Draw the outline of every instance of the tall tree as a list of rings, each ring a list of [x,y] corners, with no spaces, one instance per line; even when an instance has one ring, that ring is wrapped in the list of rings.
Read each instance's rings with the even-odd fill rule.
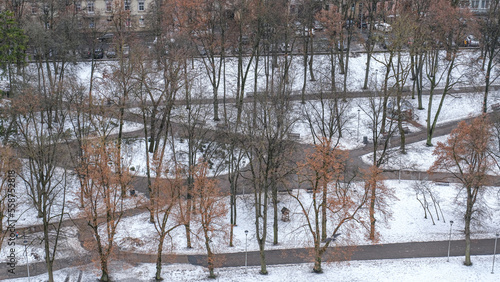
[[[27,45],[27,38],[23,30],[19,27],[20,23],[15,20],[14,13],[8,11],[2,11],[0,14],[0,68],[4,73],[1,75],[7,74],[11,90],[13,89],[12,84],[12,78],[13,74],[12,69],[12,64],[16,63],[21,67],[25,61],[25,53]]]
[[[439,142],[433,153],[437,158],[429,170],[429,172],[434,172],[445,171],[452,174],[455,179],[461,184],[457,187],[459,196],[464,196],[465,206],[464,216],[465,230],[465,260],[464,264],[468,266],[472,265],[471,258],[471,221],[481,213],[481,209],[485,209],[485,206],[480,206],[482,195],[486,188],[485,187],[489,182],[488,174],[491,170],[494,163],[493,157],[490,153],[491,131],[491,126],[486,114],[473,119],[469,124],[463,121],[458,124],[457,128],[452,131],[450,135],[444,143]]]
[[[427,78],[430,84],[430,92],[427,110],[427,146],[432,146],[432,139],[440,113],[442,109],[445,99],[451,90],[457,83],[462,82],[463,76],[453,74],[459,65],[458,56],[459,51],[457,43],[461,41],[465,36],[469,32],[475,28],[471,13],[467,9],[463,9],[454,6],[447,0],[440,0],[432,3],[425,21],[434,32],[432,34],[432,43],[432,50],[426,53],[427,59]],[[432,116],[433,99],[439,84],[444,81],[444,88],[442,94],[436,113]],[[444,51],[440,50],[444,47]]]
[[[217,180],[208,177],[208,163],[204,162],[200,162],[195,169],[195,177],[193,194],[196,202],[195,208],[197,216],[197,220],[200,225],[200,234],[204,241],[207,254],[209,273],[209,278],[215,278],[214,267],[215,269],[215,259],[212,241],[218,236],[225,233],[227,225],[223,223],[223,222],[228,210],[227,205],[223,200],[223,195],[218,186]]]
[[[165,238],[170,235],[170,232],[183,224],[183,218],[177,215],[176,212],[180,207],[179,203],[185,194],[185,180],[182,178],[181,167],[175,164],[170,174],[170,168],[166,168],[161,161],[155,161],[153,169],[156,175],[156,179],[153,184],[153,192],[149,196],[155,198],[154,204],[150,206],[154,215],[154,222],[155,229],[158,235],[158,242],[155,279],[158,281],[162,280],[161,276],[162,266],[162,255]]]
[[[37,213],[37,217],[41,219],[43,226],[43,237],[45,261],[50,282],[54,281],[53,270],[54,261],[57,253],[59,240],[66,207],[67,181],[68,174],[66,169],[57,168],[58,164],[63,161],[62,146],[58,144],[64,142],[66,135],[64,125],[67,115],[65,111],[61,110],[60,105],[57,101],[43,96],[32,89],[26,89],[23,94],[19,96],[13,101],[12,110],[16,116],[16,126],[17,134],[13,140],[15,140],[15,148],[28,160],[19,175],[26,186],[26,192]],[[49,235],[55,229],[55,236]]]
[[[487,113],[488,98],[491,84],[495,82],[498,77],[499,76],[494,74],[493,70],[496,65],[497,67],[499,63],[500,45],[500,0],[495,0],[491,1],[487,16],[480,21],[480,27],[482,34],[482,39],[484,51],[483,70],[486,63],[485,86],[483,102],[483,112]]]
[[[295,143],[287,138],[295,121],[289,112],[293,110],[287,92],[284,88],[282,93],[277,91],[258,96],[257,109],[248,109],[247,124],[245,133],[249,139],[245,141],[250,173],[249,180],[254,192],[256,237],[259,247],[261,262],[260,274],[267,274],[265,258],[265,247],[268,234],[268,223],[269,199],[272,199],[273,221],[273,245],[278,243],[278,187],[286,183],[286,177],[293,172],[294,166],[291,162]],[[255,118],[255,124],[251,121]]]
[[[0,142],[0,249],[7,233],[4,225],[7,221],[4,222],[4,218],[8,217],[9,212],[14,206],[10,205],[14,200],[14,205],[16,200],[12,197],[17,197],[19,190],[15,185],[15,181],[16,173],[19,173],[20,163],[13,151],[9,146],[3,146]]]
[[[343,241],[348,242],[350,235],[356,228],[356,222],[362,221],[361,212],[368,199],[368,189],[363,192],[357,192],[350,179],[346,179],[348,153],[333,146],[326,138],[319,144],[315,145],[314,149],[306,154],[306,159],[298,164],[298,175],[300,186],[312,187],[312,201],[309,205],[310,197],[304,197],[305,189],[288,190],[289,194],[296,200],[305,219],[305,225],[312,238],[314,249],[314,255],[315,261],[313,271],[317,273],[322,273],[322,256],[342,230]],[[331,227],[327,228],[327,219],[331,223]]]
[[[84,197],[84,204],[83,215],[86,217],[88,225],[91,228],[95,242],[85,242],[96,249],[102,273],[99,281],[109,281],[109,273],[108,266],[110,257],[114,248],[116,229],[123,215],[124,208],[124,197],[122,193],[122,187],[127,187],[131,184],[132,176],[126,171],[119,170],[118,167],[122,162],[117,159],[121,159],[120,151],[117,145],[107,141],[103,138],[98,138],[95,140],[88,140],[84,145],[84,155],[77,170],[80,177],[84,179],[81,186]],[[100,218],[104,216],[104,227]]]

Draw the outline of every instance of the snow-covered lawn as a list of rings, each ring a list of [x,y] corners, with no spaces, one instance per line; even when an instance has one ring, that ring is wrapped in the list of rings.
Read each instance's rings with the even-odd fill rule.
[[[53,191],[54,198],[52,208],[52,216],[60,214],[63,207],[63,199],[65,199],[64,212],[64,219],[76,218],[85,216],[82,209],[79,207],[80,185],[78,180],[74,172],[70,170],[67,171],[67,177],[65,187],[64,184],[64,169],[57,167],[54,173],[54,179],[61,182]],[[31,194],[21,177],[17,176],[15,181],[16,187],[16,210],[12,218],[17,220],[16,227],[23,227],[43,224],[42,219],[37,217],[37,212],[29,195]],[[137,192],[135,197],[127,197],[124,201],[124,209],[132,209],[145,202],[145,196],[141,193]],[[27,168],[27,162],[23,161],[24,173],[28,177],[30,172]],[[4,216],[3,221],[5,225],[8,218]],[[60,218],[52,218],[52,222],[56,221]],[[66,195],[64,195],[64,186],[66,191]],[[51,185],[55,185],[54,181]]]
[[[453,73],[453,78],[462,80],[454,87],[472,86],[477,85],[484,80],[485,72],[481,70],[481,61],[476,59],[480,56],[479,50],[462,50],[457,58],[455,71]],[[315,71],[316,81],[309,81],[310,72],[307,72],[307,82],[306,91],[329,90],[330,64],[329,56],[316,54],[313,61],[313,67]],[[347,80],[347,91],[360,91],[364,82],[366,59],[366,53],[360,53],[355,56],[351,56],[349,60],[349,68]],[[189,70],[194,91],[201,91],[206,98],[212,97],[213,91],[203,61],[199,58],[195,58]],[[224,96],[224,90],[227,97],[234,97],[237,87],[237,58],[229,57],[225,59],[226,80],[222,77],[218,91],[219,97]],[[303,62],[303,56],[299,54],[290,56],[286,59],[293,61],[289,70],[289,91],[299,92],[302,88],[304,79]],[[388,54],[384,53],[375,53],[371,62],[371,69],[369,79],[369,86],[380,88],[385,75],[385,64]],[[80,62],[77,67],[77,76],[84,85],[88,85],[90,77],[90,62]],[[97,67],[94,74],[95,81],[102,81],[103,74],[110,71],[112,65],[117,63],[110,61],[97,62]],[[264,57],[261,56],[257,70],[258,76],[258,91],[262,91],[265,87],[264,83],[266,76]],[[256,61],[254,59],[249,70],[249,78],[246,82],[244,93],[253,92],[254,86],[253,75]],[[342,84],[344,76],[337,73],[336,78],[338,86]],[[285,58],[281,54],[278,58],[278,65],[282,64]],[[407,55],[402,55],[404,64],[410,63]],[[424,88],[429,88],[429,81],[424,77]],[[247,57],[243,61],[245,69],[248,62]],[[439,82],[438,87],[443,87],[444,79]],[[408,80],[406,85],[411,85],[412,81]],[[444,69],[438,71],[438,77]],[[444,62],[444,51],[441,56]],[[393,81],[391,77],[389,84]],[[341,69],[337,67],[337,72]]]
[[[19,234],[18,238],[16,239],[14,249],[18,265],[26,265],[28,259],[30,263],[44,262],[45,253],[44,250],[43,231],[38,233],[28,234],[24,239],[23,234]],[[81,246],[78,236],[78,231],[72,227],[66,227],[61,229],[60,238],[60,242],[58,245],[58,250],[56,254],[56,259],[63,259],[68,257],[72,257],[76,255],[84,255],[89,253]],[[8,262],[8,256],[12,247],[7,245],[7,240],[5,240],[0,255],[0,262],[3,264]],[[54,232],[49,232],[49,238],[54,238],[55,234]],[[23,244],[25,239],[28,244]]]
[[[474,264],[468,267],[463,265],[463,257],[451,257],[448,263],[445,258],[406,259],[394,260],[357,261],[323,264],[323,274],[312,273],[312,264],[286,265],[276,265],[267,267],[269,274],[265,276],[258,274],[260,267],[248,267],[247,274],[244,267],[239,267],[216,269],[217,281],[234,281],[257,282],[263,281],[284,282],[296,282],[311,281],[320,282],[341,281],[345,282],[400,281],[410,282],[433,281],[453,282],[460,281],[471,281],[492,282],[500,280],[500,268],[497,263],[493,274],[491,273],[492,267],[492,256],[473,256],[472,260]],[[155,264],[149,264],[132,265],[120,263],[112,263],[110,267],[111,277],[115,281],[128,282],[151,281],[155,274],[156,268]],[[200,266],[181,264],[173,264],[162,266],[162,276],[165,281],[179,282],[184,281],[214,281],[214,279],[208,279],[207,269]],[[64,281],[69,276],[71,281],[77,281],[81,268],[68,268],[54,272],[55,281]],[[95,281],[99,276],[99,272],[94,265],[83,266],[82,282]],[[31,277],[31,282],[43,282],[47,280],[47,274]],[[4,280],[8,282],[25,282],[26,278]]]
[[[434,146],[430,147],[425,145],[427,141],[420,141],[406,145],[407,153],[408,154],[402,155],[399,148],[393,148],[389,150],[387,160],[380,168],[391,170],[413,170],[425,172],[432,166],[436,158],[433,153],[436,147]],[[364,162],[368,164],[372,164],[373,153],[369,153],[361,157]],[[439,142],[445,142],[449,135],[446,135],[433,138],[433,144],[437,144]]]

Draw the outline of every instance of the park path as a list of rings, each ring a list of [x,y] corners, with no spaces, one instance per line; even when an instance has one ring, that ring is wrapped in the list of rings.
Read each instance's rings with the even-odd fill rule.
[[[463,256],[465,249],[465,240],[453,240],[451,241],[409,242],[402,243],[366,245],[350,247],[330,247],[324,255],[324,261],[374,260],[389,259],[402,259],[436,257],[448,257],[448,246],[450,242],[450,256]],[[266,250],[266,265],[273,265],[307,263],[313,263],[312,248],[299,248],[296,249]],[[137,266],[143,263],[156,263],[156,255],[117,251],[116,256],[119,261],[125,262],[133,266]],[[182,263],[203,266],[207,266],[207,255],[164,255],[162,258],[164,263]],[[243,267],[245,263],[245,252],[217,254],[216,261],[220,262],[218,267]],[[471,255],[493,255],[495,239],[480,239],[471,241]],[[92,262],[90,256],[80,256],[55,260],[54,270],[88,265]],[[26,265],[18,265],[14,275],[9,274],[5,271],[0,271],[0,280],[12,278],[28,277]],[[37,262],[29,265],[31,276],[46,273],[45,263]],[[258,251],[250,251],[248,255],[248,266],[260,266],[260,255]],[[340,253],[352,253],[347,257],[334,257]]]
[[[434,242],[414,242],[390,244],[380,244],[361,246],[356,246],[350,258],[343,258],[349,260],[394,259],[403,258],[430,257],[441,257],[447,255],[448,241],[436,241]],[[312,262],[311,249],[305,248],[298,249],[266,250],[266,261],[269,265]],[[436,173],[430,176],[424,171],[385,171],[384,173],[387,179],[407,179],[412,180],[419,179],[424,175],[430,180],[445,182],[453,181],[449,173]],[[116,251],[116,256],[119,260],[134,265],[142,263],[154,263],[157,255],[144,254],[120,251]],[[188,263],[196,265],[206,265],[206,255],[163,255],[163,261],[171,263]],[[85,255],[59,259],[54,262],[54,270],[88,264],[92,262],[90,256]],[[64,220],[63,227],[76,226],[79,231],[79,238],[82,243],[86,240],[91,239],[91,234],[85,218]],[[493,254],[493,239],[482,239],[472,241],[472,255],[478,255]],[[220,267],[229,267],[244,266],[244,253],[217,254],[223,258]],[[369,144],[363,147],[349,151],[351,160],[360,167],[366,166],[359,157],[371,152],[372,148]],[[455,128],[459,121],[455,121],[440,125],[435,130],[434,137],[448,134]],[[27,277],[27,271],[26,266],[17,265],[16,270],[16,275],[9,276],[6,271],[0,272],[0,279]],[[451,241],[451,256],[464,255],[465,244],[463,240]],[[426,139],[426,130],[421,130],[406,135],[406,143],[409,144]],[[30,263],[30,275],[36,275],[46,273],[45,262]],[[133,188],[147,195],[146,177],[137,177]],[[260,258],[259,251],[248,252],[248,265],[260,265]],[[41,224],[17,229],[21,235],[24,231],[28,234],[43,231]],[[369,91],[360,91],[347,94],[348,98],[371,97],[376,93]],[[125,211],[124,217],[136,215],[148,211],[144,206]],[[457,89],[455,93],[476,92],[482,89],[475,87]],[[125,133],[126,137],[139,137],[143,135],[143,129]],[[390,147],[394,148],[400,146],[400,141],[398,137],[392,137]],[[325,258],[332,254],[337,253],[337,249],[346,247],[333,247],[325,254]],[[138,122],[137,118],[130,114],[126,116],[127,120]],[[318,95],[308,94],[306,100],[316,99]],[[212,103],[212,100],[201,100],[197,103]],[[495,185],[500,184],[500,177],[495,177]],[[294,100],[302,99],[297,94]],[[494,86],[493,89],[500,89],[500,86]],[[245,98],[249,103],[251,98]]]

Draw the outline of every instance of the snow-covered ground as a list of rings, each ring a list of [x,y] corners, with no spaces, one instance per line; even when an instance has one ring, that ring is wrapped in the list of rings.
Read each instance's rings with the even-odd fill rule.
[[[26,265],[27,261],[30,263],[44,262],[45,253],[44,248],[43,232],[39,232],[30,234],[25,237],[21,233],[16,240],[16,244],[14,248],[18,265]],[[60,238],[60,242],[58,245],[58,250],[56,254],[56,259],[63,259],[69,257],[84,255],[89,253],[81,245],[78,236],[78,231],[72,227],[66,227],[61,229]],[[8,262],[7,256],[10,255],[10,250],[13,249],[5,244],[0,253],[1,263],[3,264]],[[49,238],[55,238],[55,233],[50,231]],[[25,240],[27,244],[23,244]]]
[[[267,266],[269,274],[265,276],[259,274],[260,267],[248,267],[246,274],[244,267],[239,267],[216,269],[217,281],[229,281],[234,282],[238,281],[253,282],[267,281],[280,282],[296,282],[311,281],[320,282],[341,281],[345,282],[402,281],[408,282],[435,281],[449,282],[464,281],[471,281],[492,282],[500,280],[500,268],[497,261],[495,270],[492,274],[492,256],[472,256],[473,265],[468,267],[463,265],[463,257],[451,257],[449,262],[444,258],[437,258],[361,261],[353,261],[328,264],[324,262],[323,269],[324,273],[320,274],[311,273],[312,264],[286,265]],[[151,281],[156,272],[155,264],[148,264],[132,265],[120,263],[112,263],[110,267],[112,281],[130,282]],[[181,264],[174,264],[162,266],[162,276],[165,281],[179,282],[184,281],[216,281],[207,277],[207,269],[200,266]],[[82,282],[95,281],[99,274],[98,270],[92,265],[87,265],[79,268],[71,268],[55,271],[55,281],[64,281],[68,277],[70,282],[76,281],[80,271],[82,271]],[[31,282],[43,282],[47,280],[47,275],[39,275],[31,278]],[[25,282],[25,278],[4,280],[8,282]]]
[[[70,170],[66,170],[65,186],[64,183],[64,169],[57,167],[54,173],[54,178],[61,182],[53,189],[53,195],[52,216],[60,214],[63,207],[63,199],[65,199],[64,212],[64,219],[76,218],[84,216],[83,210],[79,207],[80,185],[74,172]],[[43,224],[42,219],[37,217],[37,212],[32,203],[30,196],[32,193],[19,175],[15,180],[16,190],[16,211],[13,215],[13,219],[17,220],[16,227],[23,227]],[[127,209],[135,208],[145,202],[145,196],[141,193],[137,192],[135,197],[127,197],[124,201],[124,208]],[[24,168],[22,172],[29,180],[29,172],[24,161]],[[59,218],[52,218],[51,222],[57,221]],[[4,225],[8,217],[3,217]]]
[[[484,82],[485,73],[481,68],[481,61],[477,59],[480,55],[479,50],[461,50],[456,62],[451,81],[460,80],[454,87],[474,86]],[[330,82],[330,60],[328,55],[321,55],[315,54],[313,62],[315,73],[316,81],[309,81],[309,71],[307,75],[307,82],[306,91],[328,90]],[[347,84],[347,91],[360,91],[364,82],[366,59],[366,53],[361,53],[350,57]],[[194,58],[189,71],[194,91],[201,92],[205,98],[210,98],[213,92],[203,61],[199,58]],[[222,77],[218,91],[219,97],[222,97],[225,93],[227,97],[235,97],[237,86],[237,58],[230,57],[225,59],[226,82]],[[293,61],[289,70],[289,90],[293,92],[300,92],[304,82],[303,55],[294,55],[286,58]],[[368,83],[373,87],[380,88],[385,75],[385,64],[388,54],[384,53],[373,54],[371,62],[371,70]],[[84,85],[88,85],[90,77],[90,62],[79,63],[76,75]],[[102,81],[105,73],[110,71],[111,66],[117,62],[98,62],[94,77],[97,82]],[[264,68],[264,57],[260,57],[258,72],[258,91],[263,91],[266,72]],[[254,86],[254,81],[253,77],[256,60],[253,60],[249,72],[249,78],[246,82],[244,93],[253,92]],[[337,73],[336,77],[338,85],[342,84],[344,76]],[[403,54],[402,60],[406,66],[410,64],[408,56]],[[278,56],[278,65],[283,65],[284,56]],[[442,66],[446,64],[444,51],[441,55]],[[429,88],[429,81],[424,77],[424,88]],[[442,87],[446,81],[443,79],[438,83],[438,87]],[[437,78],[445,69],[443,68],[438,70]],[[244,59],[244,70],[249,60]],[[412,81],[408,80],[406,85],[411,85]],[[394,78],[390,78],[389,85],[393,82]]]
[[[499,281],[498,274],[490,274],[490,256],[474,257],[474,267],[464,267],[461,263],[462,258],[453,258],[449,264],[443,259],[416,259],[355,262],[325,265],[325,275],[311,274],[311,265],[269,266],[270,275],[264,279],[271,281],[374,281],[470,281]],[[451,239],[463,239],[463,216],[456,201],[456,188],[452,186],[433,186],[434,195],[440,200],[440,220],[433,213],[435,225],[430,218],[424,219],[422,207],[416,198],[415,181],[405,181],[389,180],[385,184],[394,189],[396,199],[390,203],[392,217],[386,225],[380,223],[377,227],[381,235],[380,243],[439,240],[447,240],[450,228],[449,220],[454,220]],[[119,226],[116,240],[121,249],[139,252],[154,252],[156,248],[156,233],[153,226],[148,223],[149,214],[143,214],[123,219]],[[241,252],[245,250],[245,230],[249,230],[248,239],[248,250],[258,250],[255,235],[252,195],[238,197],[238,224],[235,228],[234,247],[228,248],[226,238],[221,237],[215,244],[217,253],[228,252]],[[297,203],[286,194],[281,194],[279,209],[285,206],[291,210],[291,222],[279,222],[280,245],[273,247],[269,233],[266,249],[309,247],[309,234],[305,231]],[[345,137],[341,141],[342,147],[350,149],[360,146],[362,137],[371,135],[366,108],[368,98],[357,98],[350,101]],[[438,124],[480,113],[481,95],[474,94],[447,96]],[[484,196],[492,210],[490,217],[483,219],[483,225],[474,227],[472,238],[492,238],[500,225],[500,208],[497,200],[499,187],[491,187]],[[154,275],[154,264],[135,266],[115,264],[113,274],[117,281],[147,281]],[[204,280],[207,274],[205,269],[189,265],[172,265],[164,267],[166,281],[183,281]],[[194,237],[194,249],[185,249],[184,229],[180,227],[173,232],[165,247],[165,251],[182,254],[204,253],[201,241]],[[409,158],[398,162],[423,170],[432,164],[432,157],[428,154],[433,150],[418,143],[409,145]],[[366,57],[362,54],[350,60],[351,67],[347,84],[350,91],[358,91],[361,87]],[[262,276],[258,275],[256,268],[249,268],[249,274],[243,274],[243,268],[218,269],[222,281],[263,281]],[[19,210],[25,211],[19,216],[18,227],[41,223],[25,195],[19,198]],[[198,90],[209,97],[212,92],[204,73],[203,64],[198,61],[193,64]],[[372,86],[379,87],[383,77],[383,54],[377,54],[379,60],[372,61],[373,69],[370,80]],[[291,70],[292,92],[301,89],[303,80],[300,57],[294,57],[296,64]],[[470,64],[478,53],[467,53],[457,70],[456,76],[470,72]],[[312,143],[309,128],[302,123],[297,123],[293,131],[300,134],[302,142]],[[478,85],[483,74],[477,71],[475,76],[466,77],[460,86]],[[88,266],[84,274],[84,281],[95,281],[99,271]],[[88,63],[81,63],[78,75],[81,81],[88,81]],[[63,281],[69,271],[75,277],[75,268],[57,271],[57,281]],[[370,244],[361,228],[355,237],[357,244]],[[228,77],[236,77],[235,63],[228,60],[226,71]],[[132,166],[144,167],[145,159],[131,152],[131,161],[138,161]],[[427,110],[416,111],[417,121],[425,126]],[[309,91],[324,88],[320,78],[316,83],[308,82]],[[317,66],[325,65],[326,57],[319,56],[314,59]],[[499,91],[491,94],[491,101],[497,101],[500,96]],[[78,203],[75,190],[68,202]],[[234,89],[235,81],[227,81],[227,89]],[[436,96],[432,106],[435,112],[440,96]],[[248,80],[246,91],[253,88],[253,80]],[[98,69],[96,78],[102,77],[103,69]],[[428,97],[424,96],[423,106],[427,108]],[[264,78],[264,70],[260,69],[260,78]],[[206,122],[210,126],[216,126],[211,122]],[[410,127],[411,132],[419,128]],[[318,71],[327,73],[326,68]],[[137,154],[144,150],[137,148]],[[228,97],[235,95],[229,91]],[[416,105],[416,100],[411,100],[412,104]],[[33,247],[37,254],[40,250]],[[73,188],[79,186],[74,182]],[[314,101],[308,104],[313,107]],[[39,279],[47,279],[42,275]],[[342,244],[341,236],[338,243]]]
[[[434,219],[435,225],[429,215],[425,220],[423,210],[416,197],[415,186],[420,182],[416,181],[409,181],[387,180],[385,185],[395,190],[395,199],[390,202],[392,217],[385,226],[379,217],[377,228],[381,235],[380,243],[391,243],[447,240],[450,232],[449,219],[455,222],[452,232],[452,239],[463,239],[463,211],[458,204],[462,198],[456,199],[458,189],[453,184],[449,186],[438,186],[431,182],[424,182],[432,188],[434,197],[438,200],[442,213],[436,214],[431,202],[431,209]],[[279,195],[278,209],[286,207],[291,210],[290,222],[279,221],[279,246],[272,245],[272,212],[269,213],[268,234],[266,249],[280,249],[289,248],[312,247],[310,233],[304,228],[304,217],[297,202],[285,193]],[[120,248],[124,250],[145,253],[156,251],[157,241],[157,234],[152,224],[148,223],[149,213],[145,213],[123,219],[117,230],[116,239]],[[258,247],[255,237],[253,202],[253,195],[239,196],[238,203],[238,224],[234,229],[234,247],[229,247],[227,238],[218,238],[215,247],[217,253],[240,252],[245,250],[245,230],[248,230],[248,250],[257,251]],[[484,196],[491,210],[490,217],[484,219],[481,226],[474,226],[472,238],[492,238],[500,225],[500,207],[497,196],[500,191],[498,187],[490,187]],[[193,235],[194,245],[192,249],[185,248],[185,230],[182,226],[171,232],[172,239],[166,239],[165,252],[184,254],[206,253],[203,247],[203,242]],[[360,228],[354,236],[355,244],[359,245],[372,244],[366,237],[368,232]],[[304,191],[304,197],[310,201],[311,196]],[[343,246],[342,237],[338,237],[338,244]],[[228,217],[225,222],[230,222]]]

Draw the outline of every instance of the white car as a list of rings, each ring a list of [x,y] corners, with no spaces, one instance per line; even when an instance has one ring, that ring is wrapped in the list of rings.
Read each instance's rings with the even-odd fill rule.
[[[391,32],[392,30],[392,29],[391,25],[383,22],[378,22],[374,24],[375,29],[384,32]]]
[[[468,35],[466,38],[465,42],[467,47],[478,47],[479,45],[479,41],[472,35]]]

